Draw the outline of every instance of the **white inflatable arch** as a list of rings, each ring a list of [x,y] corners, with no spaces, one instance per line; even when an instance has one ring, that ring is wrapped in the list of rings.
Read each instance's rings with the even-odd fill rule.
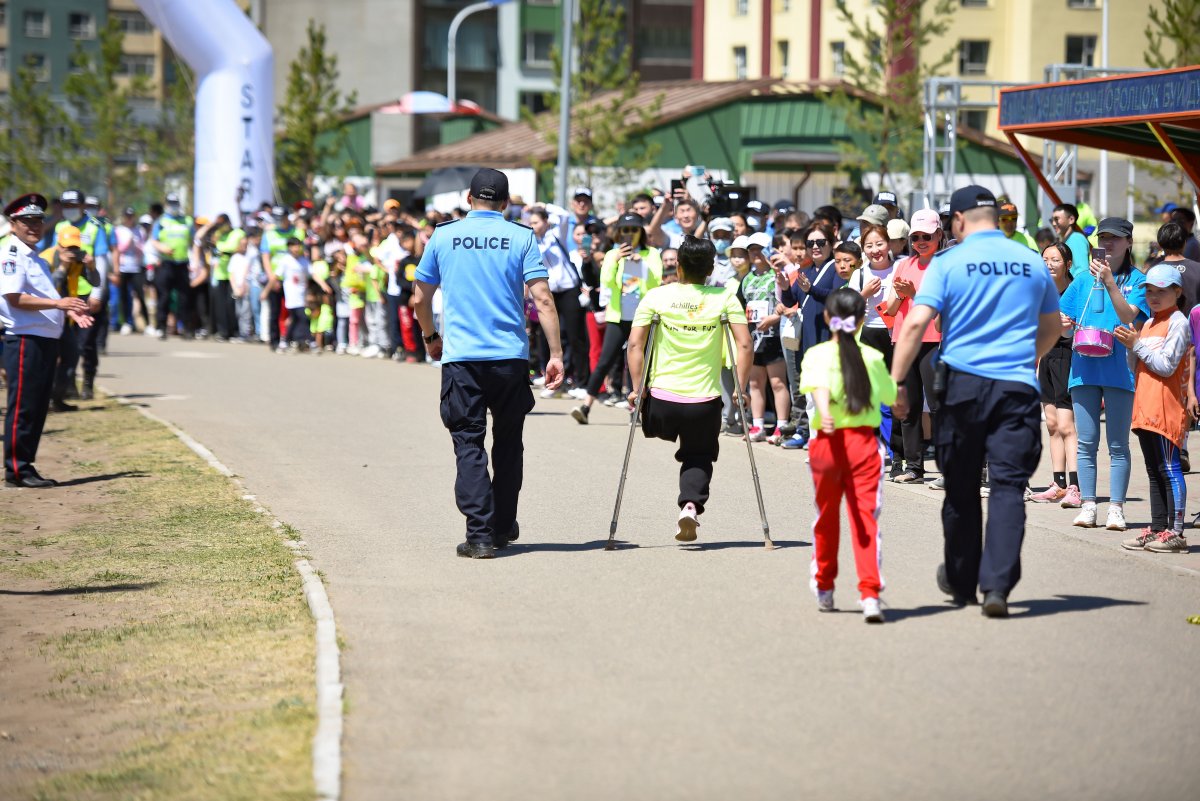
[[[234,0],[136,0],[140,8],[196,76],[195,131],[195,172],[192,214],[211,217],[224,211],[236,219],[240,193],[240,209],[251,209],[274,200],[273,79],[273,56],[270,44]]]

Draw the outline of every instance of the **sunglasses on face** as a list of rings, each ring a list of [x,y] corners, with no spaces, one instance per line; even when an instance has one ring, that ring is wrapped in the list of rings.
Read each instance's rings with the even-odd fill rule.
[[[936,234],[926,233],[912,233],[909,238],[913,242],[928,242],[934,240]]]
[[[824,247],[829,244],[827,239],[815,239],[813,240],[806,240],[805,244],[809,249]]]
[[[630,235],[639,233],[640,229],[634,228],[622,228],[618,230],[620,234],[625,234]]]

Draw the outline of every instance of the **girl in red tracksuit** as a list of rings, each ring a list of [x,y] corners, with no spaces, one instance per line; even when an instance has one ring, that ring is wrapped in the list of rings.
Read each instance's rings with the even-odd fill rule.
[[[876,433],[881,421],[880,406],[894,403],[898,386],[891,378],[882,353],[857,341],[866,317],[866,302],[861,294],[845,287],[830,294],[825,303],[825,317],[833,339],[808,349],[802,361],[800,391],[812,394],[815,404],[814,435],[809,445],[810,467],[815,487],[817,516],[813,523],[814,554],[811,566],[812,587],[817,596],[819,612],[834,610],[833,591],[838,565],[840,504],[845,495],[859,581],[860,605],[867,623],[883,622],[878,595],[884,585],[879,570],[881,557],[877,519],[881,510],[884,473],[884,451]]]

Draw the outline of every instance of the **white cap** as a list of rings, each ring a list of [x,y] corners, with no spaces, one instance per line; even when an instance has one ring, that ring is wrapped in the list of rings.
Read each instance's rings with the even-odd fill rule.
[[[764,232],[757,232],[748,237],[748,244],[752,246],[759,246],[765,249],[769,249],[771,245],[771,237]]]
[[[733,223],[731,219],[727,217],[719,217],[709,221],[708,229],[710,233],[716,231],[721,230],[731,232],[734,230]]]
[[[154,221],[152,217],[148,214],[143,214],[138,220],[139,225],[153,225]]]
[[[750,242],[750,237],[743,235],[735,238],[730,246],[730,250],[738,249],[745,250],[747,249]]]

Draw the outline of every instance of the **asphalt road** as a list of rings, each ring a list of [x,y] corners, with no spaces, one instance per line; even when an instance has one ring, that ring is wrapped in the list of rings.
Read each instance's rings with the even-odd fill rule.
[[[637,439],[619,534],[631,547],[603,552],[629,418],[599,406],[585,429],[568,418],[569,400],[541,401],[528,421],[520,541],[505,557],[484,563],[454,557],[464,527],[453,501],[452,447],[437,415],[439,375],[435,368],[348,357],[270,354],[264,347],[113,337],[101,366],[101,385],[149,407],[208,446],[277,517],[301,530],[326,581],[344,643],[346,799],[784,799],[808,794],[825,799],[1176,799],[1200,797],[1200,761],[1194,739],[1200,703],[1200,628],[1185,621],[1200,610],[1200,554],[1151,556],[1119,550],[1120,535],[1071,531],[1068,511],[1034,508],[1024,547],[1025,578],[1012,596],[1012,618],[998,622],[948,605],[933,583],[941,549],[938,494],[925,489],[887,486],[882,524],[887,625],[865,626],[856,610],[852,555],[843,547],[837,615],[819,615],[808,587],[812,490],[804,453],[757,446],[776,551],[764,551],[744,445],[726,437],[697,548],[674,542],[676,467],[669,444]],[[1130,522],[1149,519],[1145,503],[1130,502]]]

